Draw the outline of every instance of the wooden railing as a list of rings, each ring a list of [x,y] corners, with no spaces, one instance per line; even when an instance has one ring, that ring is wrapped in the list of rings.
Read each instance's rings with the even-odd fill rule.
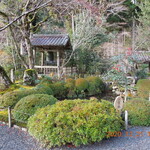
[[[62,67],[58,68],[57,66],[34,66],[34,67],[37,71],[39,76],[42,75],[50,75],[54,76],[55,75],[59,76],[64,75],[71,75],[77,72],[76,69],[76,67],[66,67],[60,68]]]
[[[34,67],[37,71],[39,75],[44,75],[42,74],[47,75],[51,75],[49,74],[57,75],[58,71],[58,67],[56,66],[34,66]]]

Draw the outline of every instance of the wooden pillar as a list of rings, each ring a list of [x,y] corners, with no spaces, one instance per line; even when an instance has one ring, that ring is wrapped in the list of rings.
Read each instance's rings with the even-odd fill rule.
[[[58,78],[60,78],[60,53],[61,52],[57,51],[57,70]]]
[[[149,63],[149,74],[150,72],[150,61]]]
[[[44,52],[42,50],[41,55],[41,66],[44,66]]]
[[[35,66],[36,60],[36,49],[33,49],[33,54],[34,64]]]

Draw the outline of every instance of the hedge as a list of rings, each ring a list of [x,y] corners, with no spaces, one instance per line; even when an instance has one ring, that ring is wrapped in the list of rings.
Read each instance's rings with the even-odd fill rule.
[[[142,80],[138,80],[136,87],[137,87],[138,96],[142,97],[140,98],[144,98],[148,99],[150,91],[150,80],[148,79],[140,79]]]
[[[82,100],[78,99],[76,100],[66,100],[58,102],[54,105],[39,109],[34,115],[29,118],[28,123],[28,130],[30,134],[36,138],[50,147],[55,146],[60,146],[65,145],[69,143],[78,146],[82,144],[88,144],[88,143],[100,141],[105,138],[109,138],[107,132],[111,132],[118,131],[121,129],[122,125],[122,120],[120,116],[116,111],[111,103],[107,101],[102,100],[102,102],[99,102],[95,100]]]
[[[131,125],[138,126],[150,126],[150,101],[146,100],[142,100],[138,98],[139,99],[132,99],[126,102],[124,108],[124,110],[127,110],[129,114],[129,122]]]
[[[32,94],[34,95],[30,95],[23,98],[15,105],[13,112],[13,116],[16,121],[25,122],[27,121],[29,117],[33,115],[38,108],[41,108],[48,105],[52,105],[56,103],[57,99],[50,95],[44,94]]]

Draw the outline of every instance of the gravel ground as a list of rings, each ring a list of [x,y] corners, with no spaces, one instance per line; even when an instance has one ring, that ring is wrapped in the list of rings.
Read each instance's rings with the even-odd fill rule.
[[[86,146],[82,146],[77,148],[70,148],[66,147],[58,148],[54,148],[53,150],[96,150],[150,150],[150,127],[132,127],[134,128],[130,128],[126,131],[123,131],[121,137],[113,137],[109,139],[101,141],[102,142],[91,144]],[[9,129],[8,126],[0,124],[0,150],[47,150],[45,149],[40,148],[39,143],[34,139],[26,132],[16,129],[13,128]]]

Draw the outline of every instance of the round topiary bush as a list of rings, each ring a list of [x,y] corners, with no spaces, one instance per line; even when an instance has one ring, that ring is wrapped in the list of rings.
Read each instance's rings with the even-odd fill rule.
[[[131,125],[138,126],[150,126],[150,101],[147,100],[133,99],[131,100],[130,100],[125,103],[124,110],[127,110],[129,114],[129,122]]]
[[[42,83],[44,84],[39,84],[33,89],[38,92],[37,93],[37,94],[44,94],[53,95],[53,91],[50,86],[47,86],[49,85]],[[33,94],[34,94],[34,93],[33,92]],[[35,94],[36,94],[36,93],[35,93]]]
[[[104,84],[102,80],[98,77],[92,76],[90,76],[85,79],[88,81],[89,85],[87,91],[88,89],[89,95],[93,95],[101,93],[105,90]]]
[[[0,97],[0,106],[3,107],[7,107],[9,106],[14,107],[17,102],[22,98],[29,95],[34,94],[46,94],[53,95],[53,92],[51,88],[43,85],[43,86],[41,85],[39,86],[34,87],[36,88],[30,89],[25,89],[19,90],[8,92],[6,93],[1,96]]]
[[[73,90],[75,86],[75,80],[71,78],[67,78],[69,79],[66,79],[66,85],[65,85],[69,90]]]
[[[107,101],[102,100],[102,102],[99,102],[95,100],[83,100],[77,99],[79,100],[67,100],[61,101],[52,106],[48,106],[44,108],[38,110],[34,115],[29,118],[28,123],[28,130],[31,135],[35,137],[42,142],[48,144],[48,146],[61,146],[69,143],[78,146],[82,144],[87,144],[93,142],[100,141],[104,138],[108,137],[107,131],[108,132],[120,131],[122,124],[122,120],[120,116],[116,111],[111,103]]]
[[[19,91],[14,91],[8,92],[1,96],[0,97],[0,106],[3,107],[13,106],[22,98],[30,94],[30,90],[17,90]]]
[[[75,85],[75,86],[77,90],[77,92],[81,92],[87,90],[88,86],[88,81],[86,79],[82,78],[78,78],[77,80],[76,78]]]
[[[140,97],[148,99],[150,91],[150,80],[148,79],[140,79],[142,80],[138,80],[137,85],[136,84],[138,96],[140,96]]]
[[[13,112],[13,117],[14,117],[16,121],[25,122],[27,121],[29,117],[33,115],[38,108],[41,108],[46,106],[49,105],[55,104],[57,100],[56,98],[50,95],[44,94],[32,94],[34,95],[30,95],[23,98],[15,105]]]
[[[52,84],[51,83],[50,87],[52,90],[55,97],[62,99],[62,98],[66,98],[67,97],[68,89],[65,85],[65,83],[63,82],[56,82]]]

